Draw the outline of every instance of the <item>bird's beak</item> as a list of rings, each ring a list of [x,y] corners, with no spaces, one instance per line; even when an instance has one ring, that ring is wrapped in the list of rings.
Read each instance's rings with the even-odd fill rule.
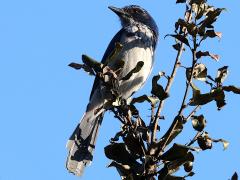
[[[109,6],[108,8],[118,15],[119,17],[123,17],[121,16],[126,15],[126,13],[122,10],[124,9],[113,7],[115,6]]]

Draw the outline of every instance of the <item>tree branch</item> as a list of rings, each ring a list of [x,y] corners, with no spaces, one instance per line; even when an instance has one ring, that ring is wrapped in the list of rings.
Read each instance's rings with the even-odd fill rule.
[[[182,53],[184,49],[184,44],[182,41],[180,44],[180,49],[178,51],[175,61],[173,69],[171,75],[168,79],[167,86],[166,84],[165,91],[166,93],[170,93],[169,92],[172,85],[177,72],[177,70],[180,64],[180,60]],[[155,142],[157,129],[158,125],[159,118],[161,114],[161,112],[163,108],[165,100],[161,100],[158,107],[155,117],[154,121],[151,123],[155,126],[153,126],[153,130],[151,138],[151,142]],[[187,18],[187,22],[190,22],[192,17],[192,14],[190,10],[190,13],[188,17]],[[184,31],[184,35],[186,38],[187,34],[187,29],[185,29]],[[188,11],[186,11],[185,16],[187,12],[188,14]]]

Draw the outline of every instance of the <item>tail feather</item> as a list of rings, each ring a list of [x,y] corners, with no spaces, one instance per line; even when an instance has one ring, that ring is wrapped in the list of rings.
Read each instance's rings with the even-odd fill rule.
[[[84,115],[80,123],[76,128],[72,135],[69,139],[67,143],[67,147],[69,151],[69,153],[67,159],[66,166],[69,171],[70,172],[78,176],[81,176],[85,167],[90,164],[93,158],[93,152],[95,148],[96,140],[98,133],[99,128],[101,124],[104,112],[100,112],[96,114],[95,116],[94,111],[89,111],[84,114]]]

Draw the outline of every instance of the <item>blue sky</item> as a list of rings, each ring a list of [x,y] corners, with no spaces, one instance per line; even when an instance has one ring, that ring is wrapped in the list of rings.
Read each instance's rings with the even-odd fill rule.
[[[100,60],[109,42],[113,36],[120,28],[119,19],[107,8],[110,4],[119,7],[131,4],[137,4],[142,6],[150,12],[158,24],[160,32],[160,41],[157,49],[155,65],[152,75],[163,69],[168,74],[177,53],[170,48],[174,41],[170,38],[164,39],[164,35],[172,33],[174,29],[174,22],[183,15],[184,7],[180,5],[176,5],[174,0],[170,1],[128,0],[121,1],[107,0],[97,2],[92,0],[85,1],[73,0],[69,1],[57,0],[38,0],[34,1],[26,0],[7,0],[0,3],[0,77],[1,86],[0,93],[0,141],[1,145],[0,162],[0,180],[48,180],[52,179],[69,180],[80,179],[68,173],[65,168],[65,160],[67,153],[65,146],[66,142],[85,110],[93,81],[93,77],[89,77],[83,71],[76,71],[66,66],[72,61],[81,62],[81,54],[85,53],[96,59]],[[215,144],[212,150],[199,153],[195,155],[195,163],[194,167],[196,174],[192,179],[227,179],[236,171],[240,172],[239,165],[239,150],[240,146],[239,135],[240,128],[239,117],[239,96],[228,93],[227,98],[228,105],[221,111],[217,112],[214,102],[208,105],[198,113],[204,113],[208,121],[206,130],[215,138],[223,138],[231,142],[227,150],[223,152],[221,144]],[[221,56],[221,61],[217,63],[206,58],[202,61],[210,66],[210,73],[214,76],[217,69],[224,65],[229,65],[230,74],[225,84],[235,84],[240,86],[239,76],[240,72],[239,52],[240,48],[239,26],[240,4],[239,0],[215,2],[218,7],[224,7],[229,10],[224,13],[216,24],[216,30],[224,33],[221,41],[215,40],[207,41],[204,50],[210,49]],[[119,179],[117,172],[114,168],[109,169],[105,167],[110,161],[104,155],[103,149],[120,126],[119,122],[110,114],[106,113],[98,140],[93,163],[86,171],[82,179]],[[172,119],[177,112],[184,90],[184,70],[180,69],[174,85],[171,91],[171,98],[167,101],[163,113],[167,119],[161,122],[162,132],[168,127]],[[182,135],[175,140],[181,143],[187,143],[194,134],[189,122]],[[150,92],[151,84],[149,80],[146,85],[137,95]],[[185,65],[190,60],[186,53],[182,58]]]

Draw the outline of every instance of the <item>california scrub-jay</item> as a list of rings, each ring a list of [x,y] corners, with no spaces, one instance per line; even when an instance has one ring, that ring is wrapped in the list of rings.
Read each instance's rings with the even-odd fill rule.
[[[108,66],[114,69],[114,64],[119,59],[125,62],[119,76],[119,90],[118,94],[124,99],[128,99],[131,95],[142,87],[146,81],[152,69],[154,58],[154,53],[158,38],[158,28],[155,22],[148,12],[142,8],[136,5],[132,5],[122,8],[118,8],[110,6],[109,9],[110,9],[119,16],[123,28],[113,37],[102,59],[102,63],[105,63],[107,58],[115,48],[115,44],[119,43],[123,45],[123,47],[120,51],[115,59],[111,60]],[[82,174],[84,167],[92,161],[97,136],[103,117],[105,110],[102,106],[104,102],[104,95],[101,89],[101,82],[98,77],[96,77],[90,97],[90,101],[80,123],[77,127],[68,141],[67,146],[69,153],[66,164],[67,169],[72,173],[79,176]],[[144,65],[139,72],[133,74],[128,80],[122,81],[121,78],[126,76],[137,64],[139,61],[143,61]],[[99,111],[96,113],[96,108]]]

